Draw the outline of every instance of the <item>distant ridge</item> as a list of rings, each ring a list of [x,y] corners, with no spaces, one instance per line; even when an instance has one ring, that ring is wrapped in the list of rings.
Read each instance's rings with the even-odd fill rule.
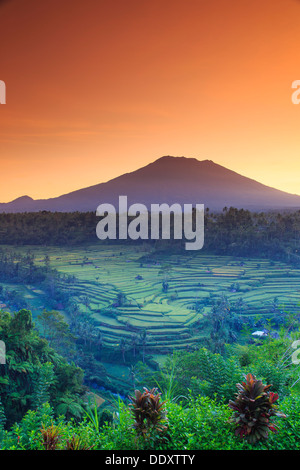
[[[194,158],[164,156],[147,165],[132,172],[121,175],[109,181],[71,192],[54,198],[35,200],[27,196],[22,196],[8,203],[0,203],[0,212],[25,212],[48,211],[67,212],[82,211],[95,211],[100,203],[110,203],[118,207],[118,197],[125,194],[128,198],[128,205],[136,202],[145,204],[149,208],[152,203],[203,204],[213,210],[220,210],[226,206],[253,210],[292,209],[300,209],[300,196],[278,190],[241,175],[210,160],[201,161]]]

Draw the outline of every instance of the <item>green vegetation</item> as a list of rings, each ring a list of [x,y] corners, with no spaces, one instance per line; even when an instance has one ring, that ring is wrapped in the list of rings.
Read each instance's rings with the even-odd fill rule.
[[[300,259],[298,255],[300,211],[272,212],[251,212],[247,210],[224,207],[223,211],[215,213],[206,208],[205,215],[205,242],[204,251],[212,253],[226,255],[267,257],[283,261],[287,261],[299,265]],[[1,239],[1,244],[18,246],[27,245],[50,246],[76,246],[96,243],[100,243],[96,236],[96,225],[99,220],[95,213],[91,212],[82,213],[78,212],[66,213],[41,211],[36,213],[10,214],[0,213]],[[184,241],[167,240],[149,242],[156,250],[165,251],[184,251]],[[128,239],[127,244],[133,246],[143,245],[143,239],[132,242]],[[107,240],[103,245],[119,245],[117,240]]]
[[[170,353],[175,349],[194,348],[209,341],[216,350],[221,350],[225,342],[233,342],[240,338],[241,331],[248,325],[251,331],[267,328],[270,320],[276,329],[287,321],[287,312],[295,314],[300,299],[299,292],[300,269],[279,261],[273,261],[257,258],[209,255],[201,252],[191,255],[185,254],[157,254],[149,245],[108,247],[100,245],[89,245],[84,248],[30,247],[15,248],[10,257],[14,266],[22,253],[30,252],[36,266],[43,272],[44,279],[35,282],[10,280],[8,275],[2,285],[2,303],[12,310],[22,307],[22,298],[37,317],[43,309],[59,311],[84,343],[101,342],[102,360],[114,356],[114,363],[118,355],[121,363],[130,363],[136,355],[144,356],[144,352],[156,355]],[[168,263],[168,289],[163,288],[167,272],[162,268]],[[46,256],[49,266],[45,267]]]
[[[239,449],[299,449],[300,407],[299,369],[291,360],[291,342],[300,338],[299,326],[281,330],[280,338],[274,339],[270,336],[246,345],[227,345],[223,355],[202,348],[193,352],[179,351],[168,357],[163,367],[155,373],[141,361],[136,367],[136,393],[123,399],[109,400],[109,406],[93,404],[86,399],[80,378],[81,373],[68,364],[51,349],[47,341],[40,338],[32,322],[30,312],[24,310],[13,316],[6,313],[1,314],[1,333],[5,332],[7,344],[7,364],[1,367],[1,405],[0,448],[4,450],[80,449],[121,450],[164,449],[183,450],[212,449],[216,450]],[[276,380],[269,381],[270,376]]]
[[[94,243],[95,214],[0,214],[2,246],[0,252],[0,338],[6,344],[6,364],[0,364],[0,449],[109,449],[113,450],[138,449],[297,449],[300,429],[300,380],[298,366],[290,360],[294,350],[292,343],[300,338],[299,325],[299,224],[300,212],[280,214],[257,214],[225,208],[221,214],[206,213],[205,249],[198,252],[185,252],[178,241]]]
[[[135,390],[135,397],[130,396],[132,411],[134,419],[134,427],[138,436],[142,436],[150,445],[158,439],[160,439],[161,435],[165,434],[168,428],[168,424],[166,415],[165,402],[161,402],[160,395],[155,388],[148,390],[144,387],[144,391]]]
[[[32,321],[31,312],[23,309],[13,315],[6,312],[0,313],[0,335],[6,346],[6,362],[0,366],[0,389],[2,409],[4,413],[6,424],[9,427],[14,423],[22,418],[29,409],[33,410],[39,408],[44,402],[49,402],[58,415],[63,408],[66,415],[80,417],[83,412],[80,405],[80,397],[86,392],[83,383],[83,371],[72,364],[68,364],[65,359],[49,346],[48,342],[39,337]],[[64,405],[69,401],[71,405],[67,410]]]
[[[255,443],[261,439],[267,439],[270,430],[276,433],[277,427],[269,420],[274,416],[287,417],[282,413],[277,411],[275,403],[278,399],[278,394],[269,391],[270,385],[264,386],[261,380],[257,380],[253,375],[247,374],[245,382],[237,385],[239,390],[236,399],[229,402],[229,407],[235,411],[235,413],[231,420],[237,427],[235,433],[241,437],[245,436],[250,443]]]

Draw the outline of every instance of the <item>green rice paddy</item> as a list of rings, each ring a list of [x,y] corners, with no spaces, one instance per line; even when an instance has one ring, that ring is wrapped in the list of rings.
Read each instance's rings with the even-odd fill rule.
[[[159,353],[165,353],[195,345],[206,333],[201,328],[204,313],[210,313],[209,301],[224,294],[231,303],[241,298],[247,309],[247,315],[262,315],[271,316],[276,297],[278,316],[282,311],[297,312],[300,299],[300,269],[294,269],[283,263],[260,259],[236,259],[232,257],[208,255],[201,252],[177,255],[165,255],[153,262],[141,262],[141,257],[151,254],[149,245],[136,247],[127,245],[109,246],[100,244],[83,248],[29,247],[35,255],[35,263],[42,263],[46,253],[50,259],[50,266],[62,273],[75,276],[75,281],[70,287],[72,296],[82,312],[89,312],[102,332],[104,341],[108,345],[117,346],[122,338],[129,340],[135,335],[139,335],[145,329],[147,333],[147,349]],[[32,306],[33,314],[43,307],[44,301],[43,293],[32,286],[21,286],[28,305]],[[113,308],[113,316],[108,312],[120,292],[126,296],[126,304]],[[169,287],[167,292],[163,292],[162,283],[166,276]],[[195,310],[195,302],[200,302],[204,307],[200,313]],[[169,268],[164,273],[162,268],[167,264]],[[88,304],[84,301],[84,297],[88,297]]]

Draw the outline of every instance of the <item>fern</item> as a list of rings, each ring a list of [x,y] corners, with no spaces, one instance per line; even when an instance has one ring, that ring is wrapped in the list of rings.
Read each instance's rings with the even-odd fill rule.
[[[192,378],[192,388],[194,387],[193,391],[212,398],[215,397],[220,400],[230,398],[235,389],[235,384],[242,378],[242,370],[234,359],[224,359],[221,355],[213,353],[204,348],[198,351],[198,367],[197,376]]]

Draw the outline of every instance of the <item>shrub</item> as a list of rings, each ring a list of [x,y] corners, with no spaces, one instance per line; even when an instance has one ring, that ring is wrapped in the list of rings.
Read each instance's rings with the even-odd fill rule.
[[[73,419],[66,421],[63,416],[55,419],[53,409],[48,403],[44,403],[38,410],[32,410],[28,411],[19,423],[14,424],[10,431],[4,431],[0,445],[1,450],[65,450],[63,449],[74,450],[81,449],[87,450],[95,446],[100,447],[100,442],[91,423],[87,422],[85,418],[80,422],[76,422]]]
[[[190,396],[188,404],[183,407],[181,403],[177,403],[171,402],[167,404],[169,422],[168,433],[169,443],[168,441],[163,449],[181,450],[232,450],[233,448],[242,449],[246,448],[247,443],[238,441],[232,432],[231,427],[228,421],[230,417],[230,411],[227,404],[220,403],[218,400],[207,397],[200,396],[196,398]]]
[[[99,428],[102,428],[105,424],[112,425],[113,421],[113,413],[112,413],[108,410],[104,410],[100,413],[99,418]]]
[[[50,425],[52,426],[46,427],[48,428],[42,427],[41,431],[42,437],[42,444],[45,450],[57,450],[60,440],[59,427],[58,427],[53,424]]]
[[[71,439],[66,442],[65,450],[91,450],[94,446],[95,445],[89,446],[78,436],[74,436],[74,434]]]
[[[36,410],[29,410],[24,416],[20,422],[13,425],[10,431],[5,433],[3,440],[3,448],[6,449],[39,450],[43,449],[41,442],[41,435],[40,430],[42,426],[49,427],[54,421],[54,417],[53,408],[48,403],[44,403]]]
[[[277,432],[277,427],[269,421],[274,416],[278,416],[285,417],[285,415],[277,410],[275,403],[278,399],[278,394],[269,391],[270,385],[264,386],[261,380],[257,380],[251,373],[246,376],[246,382],[237,383],[238,392],[235,401],[229,400],[229,407],[234,410],[234,414],[230,421],[236,425],[236,429],[235,434],[240,436],[241,438],[245,437],[251,444],[255,443],[262,438],[267,440],[269,429],[273,432]]]
[[[167,424],[166,411],[164,406],[166,402],[161,402],[161,394],[157,392],[156,388],[149,390],[145,387],[143,393],[135,389],[135,397],[130,396],[132,413],[134,417],[134,427],[136,430],[138,435],[147,438],[153,437],[153,433],[161,434],[167,430]]]

